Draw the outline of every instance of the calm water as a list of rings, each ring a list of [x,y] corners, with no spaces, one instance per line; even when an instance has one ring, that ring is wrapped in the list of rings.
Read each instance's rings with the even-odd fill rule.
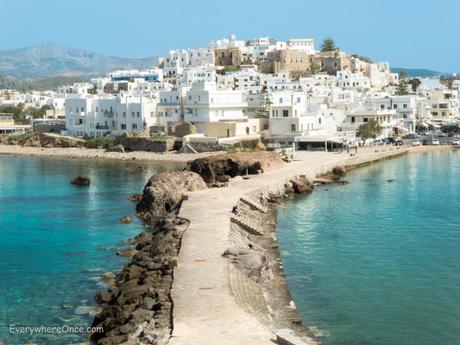
[[[346,177],[350,185],[322,187],[309,196],[298,198],[285,204],[278,214],[278,236],[289,287],[305,324],[311,326],[325,344],[376,345],[419,345],[428,344],[447,345],[460,344],[460,153],[426,153],[388,161],[352,172]]]
[[[94,307],[93,296],[95,291],[106,288],[99,278],[102,272],[117,270],[127,261],[115,255],[115,250],[123,246],[125,240],[143,230],[143,225],[136,219],[130,224],[120,224],[119,217],[130,214],[134,216],[134,204],[126,199],[130,194],[139,193],[150,176],[157,172],[180,168],[178,164],[126,162],[116,162],[46,158],[0,156],[0,340],[7,344],[22,344],[28,341],[40,344],[67,344],[76,343],[86,340],[80,335],[16,335],[9,332],[10,324],[29,326],[87,326],[93,318],[88,313]],[[77,187],[70,185],[69,180],[78,175],[90,176],[92,182],[90,187]]]

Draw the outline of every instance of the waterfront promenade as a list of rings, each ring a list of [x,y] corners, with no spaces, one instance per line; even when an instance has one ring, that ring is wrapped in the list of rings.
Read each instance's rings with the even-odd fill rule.
[[[325,172],[336,166],[355,166],[421,149],[385,147],[376,153],[374,149],[362,149],[356,156],[351,157],[345,153],[305,152],[297,152],[294,162],[286,164],[282,168],[259,175],[252,175],[249,180],[236,179],[227,187],[190,193],[188,201],[184,201],[179,215],[190,220],[190,227],[183,236],[181,249],[178,259],[178,265],[174,272],[172,298],[174,303],[173,318],[173,331],[170,345],[195,345],[218,344],[222,345],[251,344],[273,344],[274,334],[253,315],[248,313],[238,306],[232,293],[229,281],[229,263],[221,255],[231,244],[229,238],[231,209],[243,195],[255,191],[262,190],[276,192],[282,189],[284,182],[298,175],[305,175],[312,179],[318,174]]]

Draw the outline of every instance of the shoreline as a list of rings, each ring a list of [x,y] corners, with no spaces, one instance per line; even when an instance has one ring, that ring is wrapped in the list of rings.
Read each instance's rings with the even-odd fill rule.
[[[274,324],[272,316],[277,314],[280,310],[273,310],[269,303],[264,304],[269,312],[266,316],[237,302],[238,294],[232,286],[233,264],[221,255],[234,244],[231,233],[231,208],[245,198],[256,193],[281,195],[285,192],[286,184],[299,177],[305,177],[311,182],[318,176],[329,172],[335,167],[345,167],[349,170],[384,160],[399,157],[408,154],[438,151],[450,151],[454,149],[450,146],[424,146],[404,148],[385,147],[369,150],[363,149],[355,156],[351,157],[343,153],[310,152],[310,153],[297,152],[297,159],[281,168],[259,175],[251,176],[249,180],[237,179],[232,180],[228,187],[190,193],[182,205],[178,215],[190,220],[190,227],[184,235],[175,270],[171,296],[174,302],[173,321],[173,331],[169,343],[174,345],[195,344],[266,344],[272,343],[280,329]],[[281,262],[278,274],[279,285],[284,287],[286,296],[291,296],[285,280]],[[276,245],[268,249],[276,249],[277,256],[269,258],[275,263],[282,258]],[[295,334],[315,344],[313,339],[304,337],[310,332],[302,333],[297,329]],[[254,285],[246,280],[243,284],[243,295],[248,293],[244,289]],[[286,298],[278,304],[289,308]],[[277,245],[275,232],[273,239]],[[194,277],[200,277],[198,282]]]
[[[143,151],[136,151],[123,153],[117,152],[109,152],[104,149],[90,149],[75,147],[61,148],[55,147],[51,148],[35,147],[30,147],[15,145],[0,144],[0,154],[5,154],[29,156],[57,157],[64,158],[104,159],[110,160],[129,161],[131,160],[153,162],[151,161],[162,162],[187,162],[195,159],[200,158],[223,154],[224,151],[198,153],[180,153],[174,152],[158,153]]]

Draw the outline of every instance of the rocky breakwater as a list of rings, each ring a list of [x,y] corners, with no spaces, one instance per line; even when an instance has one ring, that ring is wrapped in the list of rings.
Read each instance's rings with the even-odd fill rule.
[[[109,290],[97,293],[95,299],[97,303],[103,305],[102,311],[94,317],[93,326],[103,326],[103,333],[93,333],[92,338],[99,345],[110,345],[123,344],[127,345],[164,344],[168,342],[172,329],[172,313],[173,303],[170,295],[173,279],[173,270],[176,264],[176,258],[179,252],[182,236],[188,225],[187,220],[175,217],[181,204],[188,192],[208,188],[199,175],[186,171],[163,173],[153,176],[145,186],[142,198],[137,207],[138,216],[149,222],[155,222],[155,229],[151,231],[145,231],[127,242],[134,246],[131,251],[132,259],[115,278],[114,285]]]
[[[197,159],[189,162],[187,168],[191,171],[199,174],[209,187],[219,187],[223,186],[232,178],[238,176],[243,176],[249,174],[257,174],[265,172],[275,168],[281,167],[283,163],[281,156],[273,152],[241,152],[237,153],[225,154],[210,157]]]
[[[231,223],[230,241],[231,245],[222,255],[230,260],[229,280],[232,291],[238,304],[250,312],[269,328],[277,337],[277,344],[318,344],[313,338],[313,333],[308,328],[303,326],[301,319],[288,289],[276,236],[275,227],[277,206],[286,198],[301,194],[310,194],[314,189],[314,185],[306,175],[298,175],[286,180],[284,184],[276,187],[276,190],[262,190],[249,193],[239,200],[237,218],[241,221]],[[259,230],[257,232],[251,231],[243,224],[251,224]]]

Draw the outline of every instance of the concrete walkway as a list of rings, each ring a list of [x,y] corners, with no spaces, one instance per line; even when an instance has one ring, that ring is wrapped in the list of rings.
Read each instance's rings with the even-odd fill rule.
[[[273,344],[274,335],[252,315],[241,309],[237,304],[231,290],[229,282],[228,261],[220,255],[230,246],[229,237],[231,209],[242,195],[261,189],[280,190],[284,182],[297,175],[305,174],[312,179],[318,173],[329,171],[333,166],[355,165],[387,157],[406,150],[398,150],[376,153],[372,150],[364,150],[354,157],[350,157],[344,153],[339,154],[322,152],[298,152],[295,161],[287,164],[282,168],[259,175],[254,175],[248,180],[233,181],[228,188],[212,189],[191,193],[181,207],[180,216],[190,220],[190,226],[183,236],[181,249],[178,260],[178,265],[175,269],[172,296],[174,304],[173,315],[173,333],[169,344],[176,345],[244,345]]]

